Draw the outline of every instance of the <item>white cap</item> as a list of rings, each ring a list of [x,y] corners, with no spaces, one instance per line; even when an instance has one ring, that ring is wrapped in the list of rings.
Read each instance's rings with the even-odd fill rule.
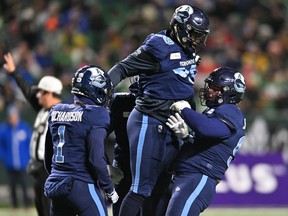
[[[40,89],[46,91],[55,93],[59,95],[61,95],[61,94],[63,87],[62,82],[58,79],[52,76],[45,76],[39,81],[38,85],[38,89]]]

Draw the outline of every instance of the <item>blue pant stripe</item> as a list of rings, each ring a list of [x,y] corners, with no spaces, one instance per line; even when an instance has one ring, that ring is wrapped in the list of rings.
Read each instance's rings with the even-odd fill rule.
[[[181,214],[181,216],[187,216],[191,206],[196,198],[200,193],[204,187],[207,181],[208,177],[205,175],[203,175],[201,179],[201,180],[196,188],[191,194],[187,200],[184,206],[183,210]]]
[[[139,192],[138,191],[140,176],[140,170],[141,166],[142,154],[145,137],[145,135],[147,130],[148,124],[148,116],[144,115],[143,114],[142,120],[142,124],[139,136],[137,148],[136,163],[135,173],[135,177],[134,179],[132,191],[135,193]]]
[[[99,211],[100,215],[101,216],[106,216],[105,211],[101,202],[95,190],[94,185],[95,184],[88,184],[90,194],[92,197]]]

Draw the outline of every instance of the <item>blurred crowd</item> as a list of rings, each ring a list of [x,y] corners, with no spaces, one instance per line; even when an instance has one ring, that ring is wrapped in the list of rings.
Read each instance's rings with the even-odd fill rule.
[[[45,75],[52,75],[61,79],[66,90],[63,95],[63,102],[72,102],[69,85],[73,74],[77,68],[87,63],[96,64],[108,70],[118,61],[124,58],[131,52],[137,48],[147,35],[168,28],[170,20],[174,10],[178,5],[187,3],[204,9],[209,14],[211,32],[206,47],[198,51],[202,59],[200,66],[196,88],[203,86],[203,78],[217,66],[229,66],[240,70],[244,75],[247,81],[247,89],[243,111],[273,110],[277,112],[288,110],[288,63],[286,59],[288,55],[288,2],[284,0],[125,0],[121,1],[113,0],[2,0],[0,4],[0,52],[1,66],[3,62],[3,54],[10,51],[15,59],[20,73],[31,83],[36,83]],[[25,101],[15,84],[4,72],[0,70],[0,110],[4,109],[10,104],[16,102],[25,107]],[[125,82],[115,90],[124,92],[126,88]]]

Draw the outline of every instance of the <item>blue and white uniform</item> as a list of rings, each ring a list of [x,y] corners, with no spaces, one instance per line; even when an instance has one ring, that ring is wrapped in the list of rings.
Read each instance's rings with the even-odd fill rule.
[[[168,208],[165,215],[174,216],[188,216],[186,215],[196,216],[206,209],[212,201],[216,192],[216,186],[223,177],[231,161],[234,160],[236,154],[243,142],[245,135],[245,120],[241,111],[235,104],[225,104],[207,109],[201,114],[185,107],[182,111],[183,118],[187,124],[195,133],[194,143],[185,142],[181,148],[174,164],[173,165],[174,175],[168,191],[161,201],[161,206],[162,210]],[[157,213],[161,215],[164,213],[160,211]]]
[[[107,193],[111,193],[114,187],[108,172],[107,165],[104,154],[104,140],[106,137],[110,122],[110,117],[108,111],[102,106],[93,105],[93,102],[86,98],[81,98],[82,103],[68,104],[59,104],[53,107],[49,114],[49,128],[46,139],[52,139],[53,146],[45,145],[45,166],[50,174],[45,184],[45,195],[52,199],[51,215],[77,215],[81,216],[100,215],[107,215],[107,209],[100,188]]]
[[[136,206],[138,205],[142,207],[145,199],[151,196],[154,187],[160,174],[166,171],[177,153],[178,149],[178,143],[177,139],[166,126],[165,123],[170,114],[169,108],[175,101],[182,100],[186,100],[194,106],[194,80],[197,73],[195,59],[196,55],[194,50],[190,49],[185,50],[169,37],[169,31],[164,30],[156,34],[150,34],[139,48],[125,59],[116,64],[108,73],[111,78],[112,83],[116,86],[123,78],[139,75],[139,94],[136,99],[136,105],[129,117],[127,127],[130,149],[130,161],[132,177],[132,186],[122,205],[123,211],[120,210],[120,215],[134,215],[138,211]],[[129,210],[125,209],[125,205],[131,205],[131,199],[136,200],[135,207],[135,212],[129,212]],[[132,198],[135,194],[139,195],[137,199]],[[158,185],[165,185],[161,183]]]

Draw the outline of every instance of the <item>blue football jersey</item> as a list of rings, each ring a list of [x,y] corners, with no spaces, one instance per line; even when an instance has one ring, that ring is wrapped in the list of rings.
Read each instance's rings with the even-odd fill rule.
[[[110,121],[109,113],[105,108],[94,105],[87,105],[83,106],[72,104],[58,104],[51,109],[49,116],[49,129],[52,137],[53,145],[52,167],[51,176],[72,176],[77,179],[90,183],[94,183],[100,177],[96,173],[104,173],[102,177],[104,182],[111,184],[106,164],[104,158],[104,145],[103,140],[99,143],[91,141],[89,138],[93,132],[98,129],[105,129],[104,137],[106,136]],[[98,170],[94,170],[88,165],[94,162],[92,161],[100,161],[93,168],[97,167]],[[88,152],[92,149],[97,149],[93,152]],[[89,145],[95,145],[93,148]]]
[[[159,62],[161,68],[159,72],[155,73],[139,73],[139,84],[144,95],[147,95],[152,98],[164,100],[171,100],[184,99],[189,98],[194,96],[194,80],[197,73],[196,66],[195,58],[196,54],[191,52],[188,56],[182,48],[173,41],[170,37],[166,36],[166,31],[164,30],[156,34],[150,34],[143,43],[141,47],[146,52],[153,56],[155,60]]]
[[[211,118],[216,118],[222,121],[229,127],[232,132],[230,136],[222,137],[217,137],[209,138],[205,137],[195,134],[195,138],[194,143],[185,143],[182,147],[179,153],[179,156],[175,164],[175,168],[176,172],[188,172],[192,173],[195,172],[199,173],[200,172],[214,179],[221,180],[230,163],[234,159],[237,152],[240,148],[244,140],[245,132],[245,120],[243,114],[237,106],[233,104],[225,104],[218,107],[210,108],[206,109],[203,113],[206,117]],[[215,127],[215,131],[219,130]]]

